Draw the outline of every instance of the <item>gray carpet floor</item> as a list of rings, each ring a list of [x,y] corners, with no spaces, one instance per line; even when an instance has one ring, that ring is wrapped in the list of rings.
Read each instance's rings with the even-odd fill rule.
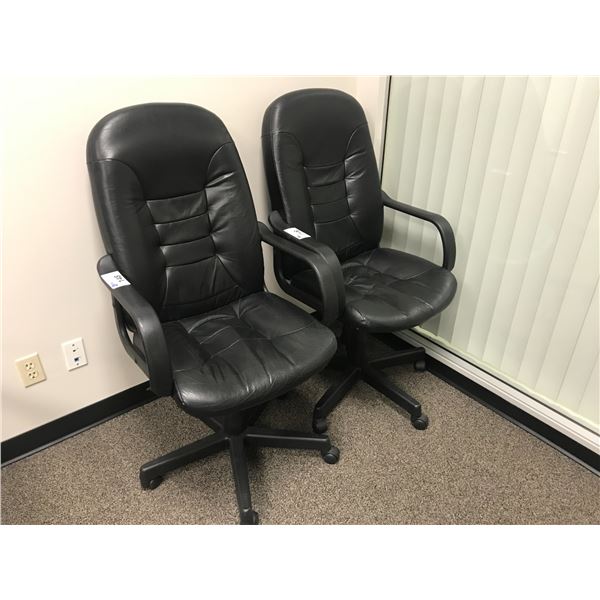
[[[337,465],[325,464],[317,452],[260,448],[249,462],[254,507],[265,524],[600,524],[600,479],[567,457],[428,373],[414,373],[410,367],[388,369],[389,375],[422,402],[431,422],[426,432],[413,429],[407,417],[365,383],[358,384],[330,417],[330,437],[342,452]],[[237,524],[238,516],[228,454],[224,452],[171,473],[157,490],[144,491],[139,487],[138,470],[141,464],[209,433],[201,422],[182,412],[170,398],[161,399],[125,414],[2,469],[1,514],[4,524]],[[311,408],[335,375],[326,371],[266,408],[259,422],[267,425],[310,431]]]

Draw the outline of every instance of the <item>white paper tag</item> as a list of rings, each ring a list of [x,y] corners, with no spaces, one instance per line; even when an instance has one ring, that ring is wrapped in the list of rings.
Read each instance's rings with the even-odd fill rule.
[[[300,230],[294,227],[292,227],[284,230],[285,232],[294,237],[301,240],[307,238],[311,237],[311,236]]]
[[[130,285],[130,284],[119,271],[115,271],[105,274],[101,275],[102,278],[111,289],[115,289],[124,286]]]

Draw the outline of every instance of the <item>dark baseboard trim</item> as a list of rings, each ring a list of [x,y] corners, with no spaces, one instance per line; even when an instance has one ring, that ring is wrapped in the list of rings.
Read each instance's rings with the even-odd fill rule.
[[[145,382],[29,431],[1,442],[2,467],[10,464],[140,406],[157,398],[148,388],[149,383]],[[600,476],[600,455],[575,441],[463,375],[428,355],[426,359],[428,371],[440,378],[486,407],[542,440],[596,474]],[[379,334],[375,337],[393,349],[399,350],[411,347],[409,343],[392,334]]]
[[[109,420],[132,409],[156,399],[156,395],[149,390],[147,381],[90,405],[31,430],[1,442],[1,459],[4,466],[31,455],[63,440]]]
[[[600,477],[600,455],[553,428],[530,414],[507,401],[427,354],[426,361],[428,371],[443,380],[481,404],[505,418],[571,458]],[[412,347],[409,343],[392,334],[379,334],[375,337],[393,349],[398,350]]]

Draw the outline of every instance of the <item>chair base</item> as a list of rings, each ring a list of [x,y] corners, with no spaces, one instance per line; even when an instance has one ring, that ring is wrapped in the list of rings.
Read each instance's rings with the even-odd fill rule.
[[[165,475],[173,470],[195,461],[228,449],[230,454],[241,524],[258,524],[259,520],[257,512],[252,509],[246,451],[246,446],[319,450],[326,463],[335,464],[339,459],[340,453],[336,447],[332,446],[328,436],[322,434],[270,429],[252,425],[257,415],[254,411],[221,420],[210,418],[202,420],[216,431],[210,435],[145,464],[140,468],[140,481],[143,489],[154,489],[161,484]]]
[[[413,348],[395,352],[375,359],[369,359],[366,354],[366,347],[368,339],[368,333],[363,329],[344,328],[341,338],[347,349],[347,356],[336,355],[330,365],[343,367],[342,375],[324,394],[316,405],[313,414],[313,430],[317,433],[324,433],[328,427],[326,418],[343,399],[357,381],[362,380],[394,402],[398,406],[409,413],[412,425],[419,430],[424,430],[428,427],[429,419],[422,411],[421,404],[407,393],[396,386],[391,381],[381,369],[408,363],[413,363],[416,371],[426,371],[425,348]]]

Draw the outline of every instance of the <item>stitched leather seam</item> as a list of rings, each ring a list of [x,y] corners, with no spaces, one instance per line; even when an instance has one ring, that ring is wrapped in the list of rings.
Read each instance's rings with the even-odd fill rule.
[[[163,248],[180,245],[184,245],[193,243],[201,241],[209,237],[211,237],[209,233],[204,236],[185,241],[180,242],[176,242],[168,244],[162,243],[160,244],[161,248]],[[213,241],[213,245],[214,247],[214,243]]]
[[[213,228],[210,216],[208,198],[207,194],[207,210],[206,212],[209,225],[209,235],[211,238],[215,251],[214,255],[218,260],[225,272],[234,285],[227,289],[231,289],[237,287],[243,294],[247,294],[247,290],[233,277],[221,259],[218,253],[216,244],[214,243],[213,234]],[[233,143],[232,139],[231,141],[226,142],[216,149],[210,160],[206,170],[207,176],[213,161],[218,152],[225,146]]]
[[[334,223],[348,218],[350,215],[348,212],[347,214],[335,219],[327,221],[316,221],[315,219],[315,225],[319,225],[328,224]],[[313,213],[313,217],[314,219],[314,215]]]
[[[345,157],[343,162],[344,166],[344,183],[346,191],[346,198],[348,205],[349,214],[351,221],[358,236],[362,243],[364,243],[364,237],[359,230],[354,219],[352,215],[353,213],[348,200],[349,194],[348,195],[347,181],[348,177],[346,169],[346,163],[349,157],[347,155],[350,144],[354,136],[360,128],[367,126],[368,128],[368,123],[365,121],[356,127],[350,136],[348,140],[345,152]],[[352,247],[351,244],[348,248]]]
[[[409,281],[416,278],[421,276],[431,271],[436,267],[426,269],[426,270],[412,276],[405,278],[401,278],[383,271],[378,270],[373,267],[367,266],[367,264],[363,264],[361,265],[357,265],[361,268],[364,268],[376,273],[386,275],[386,276],[401,282]]]
[[[207,198],[207,213],[206,211],[209,227],[209,234],[208,234],[211,238],[215,251],[214,255],[227,275],[234,285],[226,289],[231,289],[235,287],[239,289],[245,294],[247,293],[244,287],[241,286],[225,266],[218,253],[216,245],[213,238],[213,228],[208,207],[208,196]],[[212,157],[211,160],[212,163]]]
[[[355,242],[353,242],[347,246],[344,247],[336,251],[336,254],[340,254],[348,250],[356,247],[356,248],[360,247],[363,243],[362,239],[361,241]],[[347,216],[351,217],[351,213],[350,212]]]
[[[390,302],[385,298],[381,296],[377,295],[375,290],[371,290],[367,292],[363,293],[357,292],[353,290],[361,296],[361,299],[367,299],[371,296],[375,296],[379,300],[390,306],[395,310],[404,314],[395,305]],[[405,293],[400,290],[393,288],[396,293],[406,297],[412,299],[416,300],[427,306],[432,310],[435,310],[433,306],[428,302],[420,297]]]
[[[358,314],[360,318],[362,323],[366,324],[368,322],[365,316],[359,309],[354,306],[350,305]]]
[[[126,162],[119,159],[113,158],[104,158],[91,161],[89,164],[95,163],[108,162],[116,162],[122,164],[128,168],[135,176],[137,180],[141,190],[144,197],[142,198],[145,203],[150,202],[163,200],[170,200],[176,198],[181,198],[199,193],[203,190],[197,191],[186,192],[177,196],[170,196],[162,198],[156,198],[146,199],[143,188],[141,184],[141,180],[138,174],[134,168]],[[228,143],[233,143],[231,142],[225,142]]]
[[[355,306],[351,304],[350,306],[353,310],[359,314],[362,319],[363,324],[364,323],[368,323],[371,319],[367,319],[361,311]],[[399,310],[394,306],[386,302],[395,312],[402,316],[406,317],[410,316],[408,314],[404,312]]]
[[[295,364],[287,355],[278,348],[275,342],[278,340],[274,340],[272,347],[279,356],[286,362],[293,367]],[[269,377],[271,381],[271,376],[269,376]]]
[[[297,333],[312,325],[311,323],[299,328],[274,337],[269,337],[260,333],[261,332],[248,323],[232,315],[227,317],[223,316],[213,319],[209,319],[203,322],[209,322],[234,319],[242,324],[245,329],[259,333],[257,337],[246,336],[248,337],[240,337],[239,340],[262,340],[275,341],[281,337],[285,337],[292,334]],[[200,341],[194,338],[198,345],[203,345],[222,332],[227,329],[232,329],[239,334],[239,329],[230,324],[226,324],[217,331]],[[192,333],[193,329],[188,330],[188,332],[193,337]]]
[[[301,155],[303,155],[302,148],[302,147],[298,139],[293,133],[286,131],[273,131],[266,135],[272,137],[276,135],[282,135],[280,134],[291,136],[289,137],[293,138],[297,145],[300,150]]]
[[[339,161],[335,161],[330,163],[315,165],[309,165],[303,164],[303,168],[306,170],[314,170],[330,168],[332,167],[339,166],[343,163],[343,160]]]
[[[230,141],[225,142],[215,150],[209,161],[208,165],[206,169],[206,170],[207,175],[209,171],[213,161],[218,152],[224,147],[229,144],[233,144],[233,140],[228,140]],[[211,181],[213,180],[208,180]]]
[[[365,267],[367,267],[375,251],[375,249],[373,249],[369,254],[369,255],[365,263]]]
[[[215,257],[216,255],[212,254],[212,255],[199,259],[191,261],[192,262],[173,264],[166,264],[165,267],[166,269],[173,268],[195,264],[202,262]],[[163,256],[165,256],[165,262],[167,259],[163,252]]]
[[[193,301],[187,302],[178,302],[174,304],[166,304],[162,307],[165,308],[176,306],[195,304],[199,304],[216,297],[239,286],[234,285],[229,287],[222,290],[216,294],[198,299]],[[181,265],[174,265],[177,266],[183,266]]]
[[[368,126],[368,123],[365,121],[357,126],[353,131],[350,136],[348,140],[344,154],[346,156],[349,147],[353,137],[361,127]],[[346,158],[345,157],[344,160],[344,164],[346,160]]]
[[[155,226],[153,217],[146,201],[143,187],[139,176],[135,169],[130,165],[122,160],[111,158],[104,158],[90,161],[90,164],[108,162],[115,162],[123,165],[131,171],[135,178],[140,190],[145,209],[148,211],[150,219]],[[161,310],[162,311],[164,307],[163,302],[166,296],[167,292],[166,271],[165,273],[166,261],[164,255],[161,251],[160,256],[163,262],[163,266],[159,284],[161,289],[159,289]],[[160,245],[160,237],[155,227],[154,229],[154,233]],[[114,245],[111,238],[111,246],[115,246]],[[108,235],[112,238],[112,234]],[[104,208],[102,210],[103,213]]]
[[[326,202],[314,203],[311,200],[311,206],[314,207],[323,206],[331,204],[335,202],[339,202],[346,199],[344,196],[340,196],[340,197]]]
[[[307,188],[310,190],[311,189],[321,189],[321,188],[333,186],[337,184],[341,183],[345,180],[343,178],[330,182],[324,184],[310,185],[307,184]]]
[[[218,253],[215,253],[214,257],[215,256],[230,279],[234,284],[235,285],[231,287],[236,287],[242,291],[245,295],[247,295],[247,291],[231,274],[221,259]],[[212,233],[211,235],[211,240],[212,238]],[[214,245],[214,241],[213,239],[213,243]],[[215,249],[216,251],[216,247],[215,245]]]
[[[304,155],[302,147],[294,134],[282,131],[278,131],[270,133],[271,141],[271,155],[272,163],[280,191],[280,195],[282,207],[285,211],[286,200],[284,197],[284,189],[286,189],[283,183],[280,161],[276,160],[274,154],[275,154],[273,142],[273,134],[288,135],[295,143],[300,155],[301,164],[304,165]],[[306,196],[307,201],[310,207],[310,194],[308,191],[308,183],[305,170],[303,169],[302,173],[303,173],[305,188],[304,192]],[[311,223],[313,232],[315,229],[314,222],[314,218]],[[310,219],[310,215],[306,216]]]
[[[362,312],[357,308],[356,304],[368,298],[371,293],[366,293],[368,294],[361,295],[359,299],[350,303],[348,307],[351,307],[362,316],[366,323],[368,320],[364,316]],[[401,310],[396,306],[388,301],[384,298],[377,296],[376,298],[385,304],[390,307],[396,312],[404,316],[409,316],[408,313]]]
[[[204,212],[179,219],[173,220],[174,221],[158,222],[154,221],[154,217],[153,219],[154,223],[155,226],[160,225],[166,225],[196,218],[202,217],[207,214],[207,210],[204,211]]]
[[[141,189],[143,194],[143,189],[141,184],[141,180],[137,173],[133,167],[127,163],[119,159],[111,158],[105,158],[101,159],[97,159],[90,162],[92,163],[111,162],[116,162],[121,164],[127,167],[133,173],[136,178]]]
[[[263,336],[257,337],[240,337],[224,348],[213,354],[211,354],[204,364],[217,357],[240,342],[252,340],[253,341],[276,341],[282,338],[299,332],[310,327],[311,324],[308,325],[290,332],[271,338]],[[177,372],[190,371],[196,370],[198,367],[191,367],[187,369],[178,370]],[[191,336],[197,346],[201,348],[202,343],[198,342],[193,336]]]
[[[235,176],[234,170],[229,172],[225,173],[214,178],[206,182],[205,189],[208,188],[216,187],[221,184],[225,181]]]
[[[424,299],[417,296],[411,294],[407,294],[403,292],[399,292],[400,294],[410,298],[415,299],[428,307],[429,307],[430,310],[434,311],[435,309],[429,302]]]
[[[147,202],[160,202],[169,201],[181,198],[185,198],[191,196],[202,193],[204,190],[197,190],[195,191],[187,192],[183,194],[179,194],[175,196],[169,196],[161,198],[154,198],[144,200]]]
[[[313,326],[312,322],[307,324],[294,330],[289,331],[279,335],[272,337],[263,336],[263,337],[257,339],[265,339],[271,341],[275,341],[284,337],[294,334],[298,333],[312,326]],[[254,327],[253,330],[258,331]]]
[[[346,179],[347,179],[346,165],[346,161],[344,159],[344,186],[346,194],[346,200],[348,211],[348,215],[353,226],[360,241],[349,245],[345,248],[343,250],[339,250],[340,253],[356,245],[364,243],[363,235],[360,232],[352,216],[352,211],[349,202],[348,197],[349,197]],[[360,126],[355,129],[350,138],[351,139]],[[350,142],[349,139],[348,146]]]
[[[228,324],[224,324],[221,328],[211,334],[207,337],[203,338],[202,341],[196,340],[197,344],[202,346],[224,331],[233,327]],[[194,327],[186,331],[193,336],[193,331],[198,327],[204,324],[209,322],[218,321],[222,319],[225,320],[225,317],[221,317],[218,319],[208,319],[198,323],[194,325]],[[226,318],[230,319],[234,318],[236,317],[230,316]]]
[[[311,165],[303,164],[303,169],[316,169],[325,168],[338,165],[342,162],[342,164],[345,160],[345,158],[341,161],[335,161],[331,163],[316,165]],[[356,133],[361,127],[368,126],[368,122],[366,120],[355,127],[355,129],[351,133],[348,140],[344,154],[345,156],[349,146],[352,139]],[[268,135],[272,137],[277,134],[285,134],[291,136],[296,142],[301,149],[302,147],[297,137],[292,133],[288,131],[283,131],[280,130],[276,131],[271,131]]]
[[[312,325],[305,325],[305,326],[290,332],[281,334],[273,338],[263,337],[265,336],[257,337],[240,337],[224,348],[210,355],[201,366],[203,366],[218,356],[222,354],[237,344],[250,340],[257,341],[264,341],[269,342],[276,341],[282,338],[300,332]],[[187,371],[194,371],[198,369],[198,366],[194,366],[186,369],[176,369],[174,373],[183,373]],[[195,343],[195,345],[202,349],[202,343],[198,342],[194,337],[186,331],[186,335],[189,335]],[[185,327],[179,323],[178,324],[185,332]]]

